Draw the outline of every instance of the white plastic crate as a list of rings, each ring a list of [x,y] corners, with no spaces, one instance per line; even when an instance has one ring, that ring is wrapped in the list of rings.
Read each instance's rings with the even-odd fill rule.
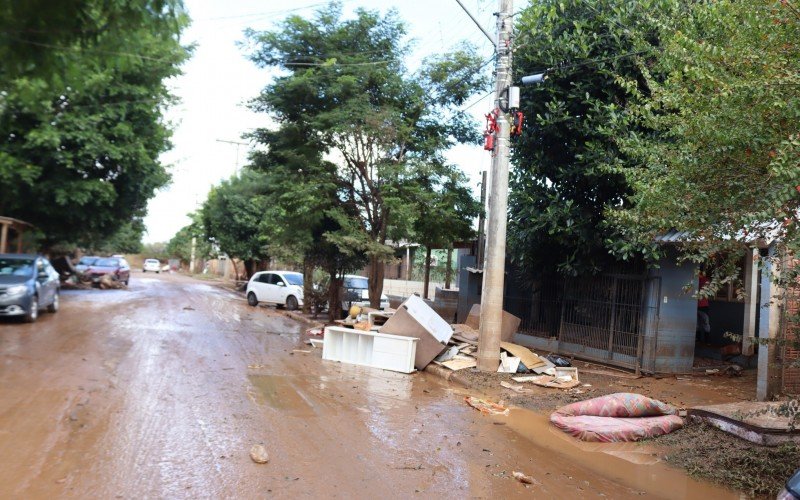
[[[416,353],[417,338],[405,337],[371,331],[365,331],[339,327],[327,327],[325,330],[322,359],[378,368],[405,373],[410,373],[414,371],[414,361]]]

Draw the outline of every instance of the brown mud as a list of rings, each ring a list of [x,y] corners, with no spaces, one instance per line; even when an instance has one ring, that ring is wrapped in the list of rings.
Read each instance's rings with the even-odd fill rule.
[[[241,298],[224,289],[179,276],[134,274],[128,291],[64,291],[60,313],[42,315],[34,325],[0,320],[0,488],[0,497],[7,498],[166,498],[246,498],[320,496],[406,498],[411,496],[430,497],[560,498],[592,496],[618,498],[733,498],[733,492],[691,479],[666,467],[649,451],[585,450],[549,429],[538,415],[516,409],[509,417],[488,417],[463,404],[464,390],[424,373],[405,375],[321,361],[318,352],[292,352],[309,349],[300,342],[302,326],[266,308],[249,308]],[[255,464],[250,457],[250,449],[261,443],[269,454],[269,464]],[[536,482],[527,486],[511,478],[515,470],[533,477]]]

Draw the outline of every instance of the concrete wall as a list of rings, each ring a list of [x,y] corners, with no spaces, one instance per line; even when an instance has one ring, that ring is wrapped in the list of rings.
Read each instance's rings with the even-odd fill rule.
[[[697,290],[694,264],[689,263],[677,264],[675,251],[670,249],[665,257],[659,262],[660,268],[651,271],[651,275],[660,277],[660,292],[658,296],[659,312],[656,329],[646,331],[644,347],[644,369],[662,373],[681,373],[690,372],[693,366],[697,315],[697,303],[693,295]],[[683,290],[688,283],[693,285],[688,291]],[[657,286],[654,292],[658,293]]]

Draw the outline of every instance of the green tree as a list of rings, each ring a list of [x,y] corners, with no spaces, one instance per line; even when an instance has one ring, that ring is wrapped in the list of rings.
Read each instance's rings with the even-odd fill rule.
[[[188,56],[189,51],[180,45],[177,38],[186,21],[178,2],[142,2],[137,4],[138,15],[119,23],[108,21],[114,29],[87,37],[76,33],[76,40],[52,47],[51,51],[56,54],[57,70],[48,71],[48,66],[25,72],[20,69],[3,73],[0,104],[0,191],[9,195],[0,198],[0,213],[26,220],[36,225],[42,233],[44,247],[65,241],[87,246],[112,235],[125,223],[145,216],[147,200],[170,179],[158,156],[170,147],[170,132],[163,118],[163,107],[173,99],[163,81],[179,73],[179,66]],[[91,12],[102,7],[91,2]]]
[[[684,13],[660,25],[662,42],[657,63],[645,73],[648,95],[638,93],[631,87],[640,103],[632,109],[646,132],[634,129],[620,139],[624,152],[636,160],[635,168],[621,168],[634,188],[628,205],[609,212],[631,243],[647,248],[658,233],[673,229],[688,233],[683,248],[686,256],[700,261],[725,252],[738,256],[743,239],[754,240],[771,231],[792,247],[798,243],[797,229],[800,205],[800,129],[800,11],[789,1],[756,0],[752,2],[722,1],[693,3]]]
[[[530,273],[558,272],[567,275],[597,272],[611,259],[607,243],[621,236],[605,223],[604,211],[609,207],[625,206],[630,189],[627,179],[613,167],[632,164],[632,160],[617,144],[616,137],[639,125],[626,119],[626,111],[635,98],[630,91],[644,86],[645,76],[642,65],[651,55],[651,50],[642,50],[643,41],[658,45],[658,20],[671,13],[677,3],[671,0],[649,0],[638,2],[623,0],[543,0],[530,4],[517,18],[517,51],[515,55],[515,72],[519,76],[547,71],[548,78],[543,84],[522,88],[522,109],[528,121],[521,136],[514,141],[509,201],[509,249],[518,266]]]
[[[179,230],[167,243],[165,249],[165,257],[176,258],[182,262],[188,264],[191,259],[192,240],[194,237],[195,243],[195,259],[206,259],[212,255],[212,248],[203,230],[202,222],[200,214],[196,213],[191,215],[193,222]]]
[[[209,240],[232,259],[240,259],[244,262],[247,276],[252,276],[259,261],[268,261],[269,257],[267,249],[270,239],[269,234],[264,231],[261,223],[271,202],[265,175],[245,168],[240,174],[234,176],[211,189],[207,199],[200,210],[200,215],[205,233]]]
[[[440,152],[456,142],[478,139],[466,113],[455,110],[483,81],[477,71],[481,61],[468,49],[428,62],[418,75],[410,75],[403,64],[408,48],[402,43],[405,27],[393,11],[384,16],[358,8],[353,18],[343,19],[340,3],[333,3],[318,11],[312,20],[290,15],[273,31],[248,33],[252,60],[261,67],[277,67],[284,71],[250,104],[254,110],[270,113],[280,124],[290,124],[339,161],[335,169],[327,174],[337,190],[337,203],[325,213],[338,223],[339,230],[327,232],[327,240],[337,245],[347,254],[366,254],[370,261],[369,299],[374,307],[379,303],[383,285],[383,263],[395,259],[387,241],[409,235],[415,217],[414,202],[417,189],[413,182],[415,166],[437,158]]]
[[[472,224],[481,211],[481,206],[474,198],[466,183],[466,177],[462,172],[440,165],[435,165],[428,168],[419,169],[417,181],[421,187],[416,205],[417,215],[414,225],[415,240],[426,247],[424,286],[423,297],[428,298],[431,262],[431,251],[435,248],[446,249],[448,253],[445,282],[450,283],[450,256],[454,242],[471,240],[475,235]]]

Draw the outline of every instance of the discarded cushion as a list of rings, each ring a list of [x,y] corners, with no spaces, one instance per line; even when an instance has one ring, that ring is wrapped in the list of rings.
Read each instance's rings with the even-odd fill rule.
[[[677,409],[659,401],[635,393],[617,393],[563,406],[551,414],[550,421],[557,427],[577,438],[585,441],[604,442],[623,442],[655,437],[669,433],[683,427],[683,419],[677,415]]]

